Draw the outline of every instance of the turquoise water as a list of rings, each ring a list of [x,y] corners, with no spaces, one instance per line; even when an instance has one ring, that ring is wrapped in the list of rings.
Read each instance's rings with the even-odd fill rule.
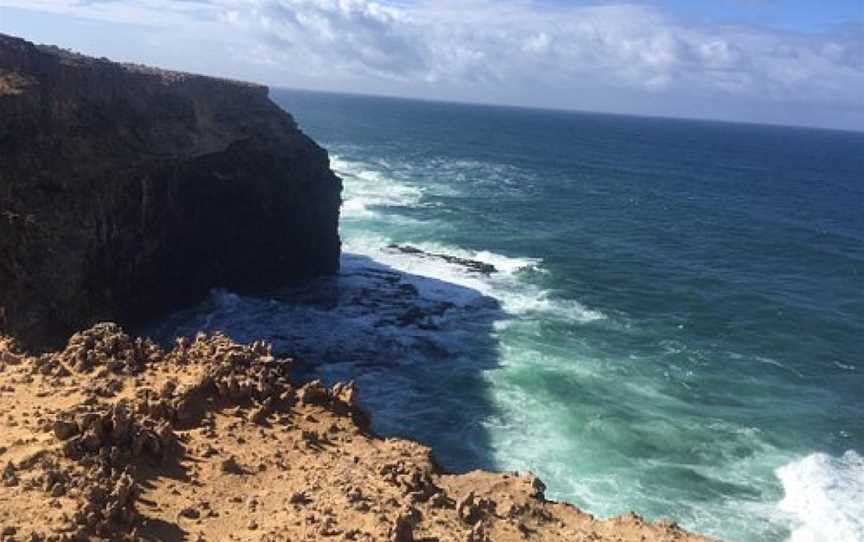
[[[568,500],[603,517],[633,510],[652,519],[670,517],[688,528],[732,541],[862,542],[864,533],[864,134],[786,128],[525,110],[280,91],[273,97],[296,117],[302,128],[331,151],[333,169],[344,178],[342,274],[257,297],[218,291],[202,304],[159,323],[153,333],[164,336],[221,328],[241,340],[268,337],[281,352],[303,359],[303,372],[329,380],[356,378],[379,433],[417,438],[433,446],[442,464],[451,469],[533,470],[547,483],[549,497]],[[434,255],[453,256],[492,264],[496,271],[488,275]],[[417,247],[423,254],[387,248],[394,243]]]

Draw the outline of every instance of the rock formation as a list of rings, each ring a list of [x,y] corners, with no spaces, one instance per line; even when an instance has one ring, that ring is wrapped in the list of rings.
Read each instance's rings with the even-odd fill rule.
[[[330,169],[327,153],[299,130],[292,117],[270,101],[263,86],[115,63],[90,58],[0,35],[0,331],[16,336],[28,346],[59,345],[74,331],[106,318],[131,324],[201,298],[211,288],[219,286],[240,290],[269,288],[287,280],[336,272],[340,253],[338,228],[341,182]]]
[[[633,514],[610,520],[598,520],[572,506],[545,500],[543,484],[533,476],[476,471],[459,475],[442,473],[427,447],[403,440],[378,438],[368,431],[368,417],[358,404],[358,389],[351,383],[327,387],[316,381],[301,385],[290,378],[291,361],[275,357],[266,343],[241,346],[220,335],[181,339],[169,353],[145,340],[131,338],[113,324],[101,324],[73,336],[63,351],[33,357],[18,350],[10,340],[0,340],[0,540],[39,541],[133,540],[152,541],[313,541],[330,540],[366,542],[710,542],[668,523],[652,524]]]
[[[470,272],[486,275],[490,275],[498,271],[494,265],[482,261],[464,258],[455,256],[424,251],[411,245],[391,244],[387,246],[388,250],[400,253],[423,257],[424,258],[441,260],[447,263],[463,267]]]

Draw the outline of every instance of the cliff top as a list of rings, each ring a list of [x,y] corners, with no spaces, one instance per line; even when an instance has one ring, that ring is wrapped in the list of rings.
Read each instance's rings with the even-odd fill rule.
[[[57,60],[63,65],[83,68],[87,67],[114,66],[118,67],[129,73],[152,76],[167,85],[183,82],[192,79],[200,79],[260,90],[267,92],[268,88],[264,85],[256,83],[226,78],[209,76],[178,71],[169,70],[133,63],[127,63],[115,62],[105,57],[99,58],[89,56],[53,45],[35,44],[24,39],[0,33],[0,50],[4,49],[24,55],[40,54]],[[5,66],[2,57],[0,57],[0,71],[15,71],[13,66]],[[0,80],[0,93],[4,90]]]

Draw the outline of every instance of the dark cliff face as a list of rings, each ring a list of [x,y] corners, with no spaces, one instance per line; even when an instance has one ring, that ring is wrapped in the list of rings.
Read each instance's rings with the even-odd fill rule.
[[[0,333],[10,333],[32,347],[52,347],[74,330],[106,318],[132,324],[201,298],[213,286],[249,291],[269,288],[290,280],[336,272],[339,259],[338,217],[342,182],[330,171],[327,153],[299,130],[292,117],[270,101],[263,86],[123,65],[70,54],[0,35]]]

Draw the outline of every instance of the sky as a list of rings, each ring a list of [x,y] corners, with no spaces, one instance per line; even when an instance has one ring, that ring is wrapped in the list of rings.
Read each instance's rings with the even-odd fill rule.
[[[864,131],[864,0],[666,0],[594,1],[538,0],[0,0],[0,31],[41,43],[50,43],[95,56],[259,82],[273,86],[430,99],[618,113],[813,126]]]

